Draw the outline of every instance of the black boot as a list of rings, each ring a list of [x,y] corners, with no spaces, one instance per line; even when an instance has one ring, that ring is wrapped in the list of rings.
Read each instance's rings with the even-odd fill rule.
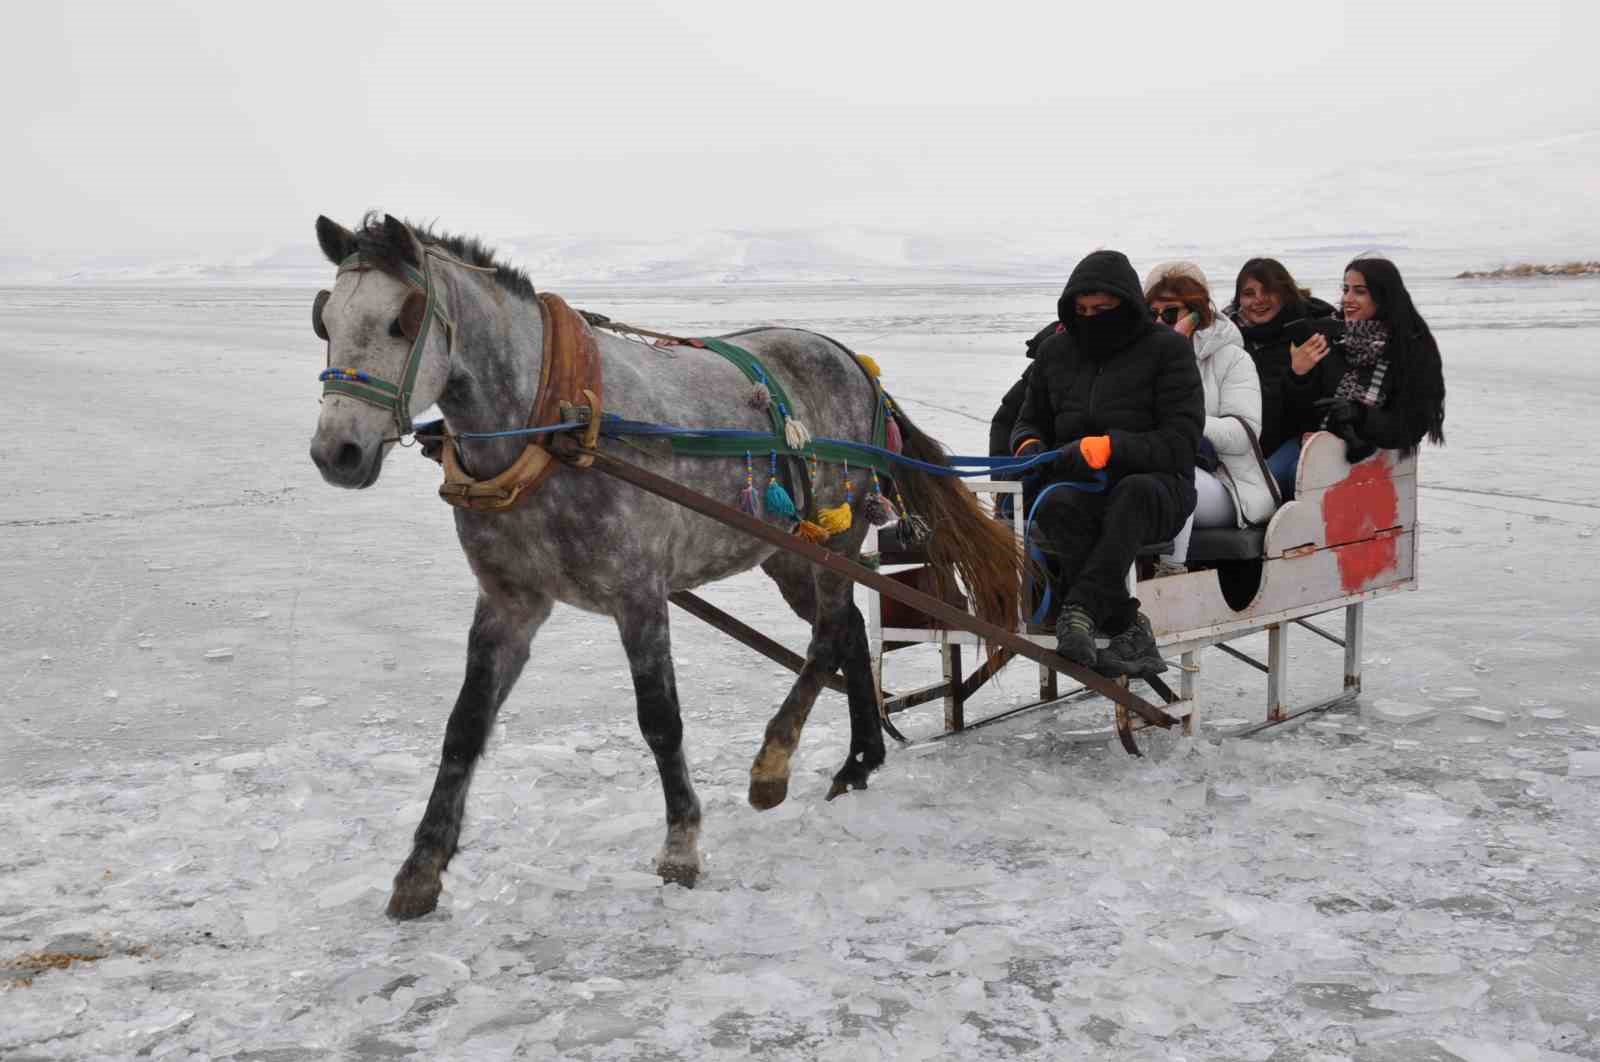
[[[1097,624],[1093,617],[1080,605],[1070,603],[1063,606],[1056,621],[1057,653],[1068,660],[1086,667],[1094,667],[1096,663],[1095,633]]]
[[[1102,674],[1113,677],[1124,675],[1135,678],[1159,674],[1168,668],[1157,649],[1149,620],[1140,612],[1126,629],[1114,636],[1108,646],[1099,652],[1095,668]]]

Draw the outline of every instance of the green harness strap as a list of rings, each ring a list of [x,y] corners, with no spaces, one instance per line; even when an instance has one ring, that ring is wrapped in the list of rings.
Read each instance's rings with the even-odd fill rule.
[[[737,366],[751,382],[766,387],[770,397],[768,408],[773,427],[772,437],[765,446],[757,447],[743,439],[669,436],[674,452],[685,456],[706,457],[742,457],[755,450],[761,449],[806,460],[814,455],[818,461],[873,469],[885,476],[893,475],[889,460],[884,455],[860,451],[841,444],[814,439],[802,448],[790,447],[785,436],[785,423],[792,415],[793,408],[780,382],[766,371],[759,358],[746,349],[717,338],[703,338],[697,342]],[[886,442],[886,408],[883,394],[880,387],[874,409],[873,444],[882,449]]]

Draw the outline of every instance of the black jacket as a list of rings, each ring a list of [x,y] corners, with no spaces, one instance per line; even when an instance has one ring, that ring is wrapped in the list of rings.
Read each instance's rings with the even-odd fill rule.
[[[1414,450],[1435,424],[1442,422],[1444,387],[1440,354],[1431,334],[1422,333],[1404,345],[1391,340],[1390,386],[1381,407],[1362,407],[1361,420],[1352,427],[1357,437],[1381,449]],[[1318,431],[1327,411],[1315,405],[1316,400],[1333,397],[1349,366],[1343,346],[1335,341],[1328,354],[1303,376],[1287,373],[1284,390],[1286,417],[1302,431]]]
[[[1194,464],[1204,424],[1204,393],[1191,341],[1151,319],[1137,276],[1127,258],[1118,252],[1100,251],[1087,256],[1074,270],[1057,306],[1067,329],[1047,337],[1040,345],[1009,442],[1013,449],[1027,438],[1039,438],[1048,447],[1063,447],[1087,436],[1110,435],[1112,445],[1108,473],[1112,481],[1133,473],[1163,473],[1172,476],[1172,485],[1192,509]],[[1087,292],[1104,292],[1121,298],[1126,329],[1106,349],[1090,350],[1075,333],[1074,297]]]
[[[1309,297],[1292,305],[1286,305],[1272,321],[1258,325],[1248,325],[1231,305],[1228,314],[1240,328],[1245,347],[1254,361],[1260,378],[1262,399],[1262,429],[1259,436],[1263,454],[1269,456],[1286,440],[1315,427],[1306,427],[1300,422],[1299,411],[1288,409],[1290,400],[1285,391],[1287,378],[1291,375],[1290,344],[1304,342],[1316,331],[1333,338],[1339,329],[1335,308],[1321,299]]]

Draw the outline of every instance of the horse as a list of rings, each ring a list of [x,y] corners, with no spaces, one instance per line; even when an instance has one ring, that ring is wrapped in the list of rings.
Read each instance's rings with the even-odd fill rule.
[[[558,602],[613,618],[631,670],[639,727],[657,765],[665,802],[666,836],[654,864],[662,880],[692,887],[703,870],[698,841],[702,813],[682,747],[682,725],[670,643],[669,595],[760,566],[812,631],[803,667],[769,724],[750,772],[749,802],[759,810],[777,806],[787,795],[791,759],[821,686],[842,670],[852,724],[848,758],[835,774],[827,799],[861,788],[886,757],[866,630],[848,579],[593,469],[556,464],[522,504],[498,512],[457,507],[455,529],[478,586],[462,684],[448,721],[432,792],[386,907],[392,919],[414,919],[436,909],[443,873],[458,848],[468,788],[496,717],[529,657],[533,638]],[[445,445],[466,475],[486,479],[516,464],[528,440],[518,437],[464,438],[523,426],[539,391],[550,323],[529,278],[477,241],[369,213],[353,232],[323,216],[315,222],[319,247],[339,269],[332,289],[317,293],[312,326],[327,345],[329,369],[309,456],[327,483],[356,490],[376,484],[387,452],[413,431],[411,412],[436,405],[444,417]],[[693,427],[769,429],[769,414],[740,368],[708,349],[649,343],[591,330],[608,412],[638,421]],[[928,550],[947,587],[958,574],[978,614],[1010,629],[1018,613],[1021,561],[1013,536],[950,477],[908,467],[894,475],[902,505],[931,527]],[[879,386],[849,349],[815,333],[769,326],[738,333],[738,340],[788,394],[792,415],[818,436],[871,442]],[[748,479],[748,458],[683,456],[662,443],[601,438],[592,444],[712,497],[735,498]],[[843,490],[842,472],[824,463],[811,483],[798,473],[795,503],[804,513]],[[944,465],[947,452],[895,407],[905,457]],[[868,526],[858,519],[824,540],[826,549],[857,558]]]

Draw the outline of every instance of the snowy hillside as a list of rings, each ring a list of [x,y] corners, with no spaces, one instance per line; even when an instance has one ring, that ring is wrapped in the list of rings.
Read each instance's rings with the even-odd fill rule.
[[[1082,253],[1097,246],[1118,246],[1141,262],[1182,255],[1223,266],[1258,253],[1283,257],[1309,273],[1333,268],[1353,254],[1376,250],[1468,269],[1538,258],[1594,257],[1600,236],[1600,130],[1527,143],[1354,163],[1341,151],[1318,152],[1312,165],[1260,174],[1253,183],[1210,184],[1203,166],[1175,182],[1163,174],[1131,173],[1126,186],[1077,197],[1059,216],[985,229],[969,218],[938,230],[846,225],[810,229],[764,228],[674,232],[669,229],[635,235],[523,234],[476,233],[542,285],[676,285],[1029,281],[1063,276]],[[125,255],[75,260],[49,256],[0,255],[0,283],[65,283],[322,285],[328,266],[311,240],[308,218],[304,242],[291,239],[230,258],[157,259]]]

